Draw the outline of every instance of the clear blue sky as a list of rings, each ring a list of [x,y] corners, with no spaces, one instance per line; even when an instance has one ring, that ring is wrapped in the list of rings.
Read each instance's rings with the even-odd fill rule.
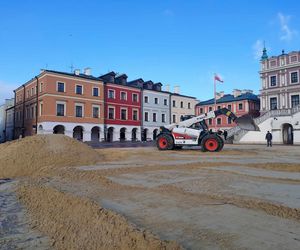
[[[46,1],[29,0],[23,1],[1,0],[0,8],[0,103],[6,98],[13,96],[12,90],[38,74],[41,68],[45,68],[69,72],[71,63],[76,68],[92,67],[92,74],[98,76],[111,70],[129,75],[129,80],[141,77],[145,80],[159,81],[165,84],[180,85],[181,93],[194,96],[203,101],[213,97],[212,74],[218,72],[225,80],[224,84],[219,84],[217,89],[230,93],[234,88],[251,89],[258,93],[260,86],[258,71],[260,54],[265,39],[269,55],[278,55],[284,47],[285,51],[300,50],[300,32],[299,2],[294,0],[263,1],[213,0],[200,1],[177,0],[127,1],[123,0],[97,1],[60,1],[56,0]]]

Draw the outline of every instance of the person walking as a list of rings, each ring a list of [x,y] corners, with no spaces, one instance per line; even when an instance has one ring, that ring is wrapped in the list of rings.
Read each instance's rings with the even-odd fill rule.
[[[265,137],[265,138],[267,141],[267,147],[272,147],[272,135],[268,130],[267,133]]]
[[[223,134],[225,142],[227,140],[227,136],[228,134],[227,130],[224,130]]]

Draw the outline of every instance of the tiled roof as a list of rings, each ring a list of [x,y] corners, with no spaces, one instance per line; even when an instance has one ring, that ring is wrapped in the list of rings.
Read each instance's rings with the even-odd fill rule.
[[[259,99],[257,95],[250,93],[244,93],[246,94],[242,94],[236,97],[230,94],[227,94],[220,98],[216,100],[217,105],[219,103],[233,102],[235,101],[248,100],[259,101]],[[214,98],[206,101],[202,101],[195,106],[208,105],[214,104]]]

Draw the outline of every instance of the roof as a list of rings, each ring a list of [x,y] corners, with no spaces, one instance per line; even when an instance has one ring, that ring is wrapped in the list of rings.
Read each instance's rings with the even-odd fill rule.
[[[91,75],[86,75],[81,73],[78,75],[77,75],[74,73],[70,73],[59,71],[54,70],[42,69],[42,72],[36,77],[40,77],[43,74],[48,73],[53,73],[68,76],[80,78],[85,79],[99,81],[104,81],[99,77],[95,77]],[[32,81],[35,80],[35,77],[31,79],[24,84],[23,84],[14,90],[15,91],[19,90],[19,89],[28,84]]]
[[[74,73],[70,73],[58,71],[52,70],[44,70],[44,72],[55,73],[69,76],[82,78],[92,80],[102,81],[102,79],[98,77],[95,77],[91,75],[86,75],[81,73],[78,75],[77,75]]]
[[[256,95],[252,93],[244,93],[246,94],[242,94],[236,97],[235,97],[231,94],[227,94],[220,98],[216,100],[217,105],[219,103],[233,102],[235,101],[248,100],[258,101],[260,100],[257,95]],[[214,102],[215,98],[200,102],[195,106],[208,105],[214,104]]]
[[[189,98],[196,99],[196,97],[189,96],[176,93],[173,93],[169,92],[171,95],[176,96],[186,97]]]

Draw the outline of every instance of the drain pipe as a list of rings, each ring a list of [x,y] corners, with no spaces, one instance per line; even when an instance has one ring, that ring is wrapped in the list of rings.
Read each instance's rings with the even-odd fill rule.
[[[38,92],[39,80],[37,76],[35,76],[36,80],[37,80],[36,91],[36,122],[35,120],[36,126],[36,135],[38,130],[38,129],[37,125],[38,127]]]
[[[26,136],[25,135],[25,96],[26,98],[25,93],[25,84],[21,85],[23,86],[23,108],[22,123],[22,127],[21,129],[22,137]]]

